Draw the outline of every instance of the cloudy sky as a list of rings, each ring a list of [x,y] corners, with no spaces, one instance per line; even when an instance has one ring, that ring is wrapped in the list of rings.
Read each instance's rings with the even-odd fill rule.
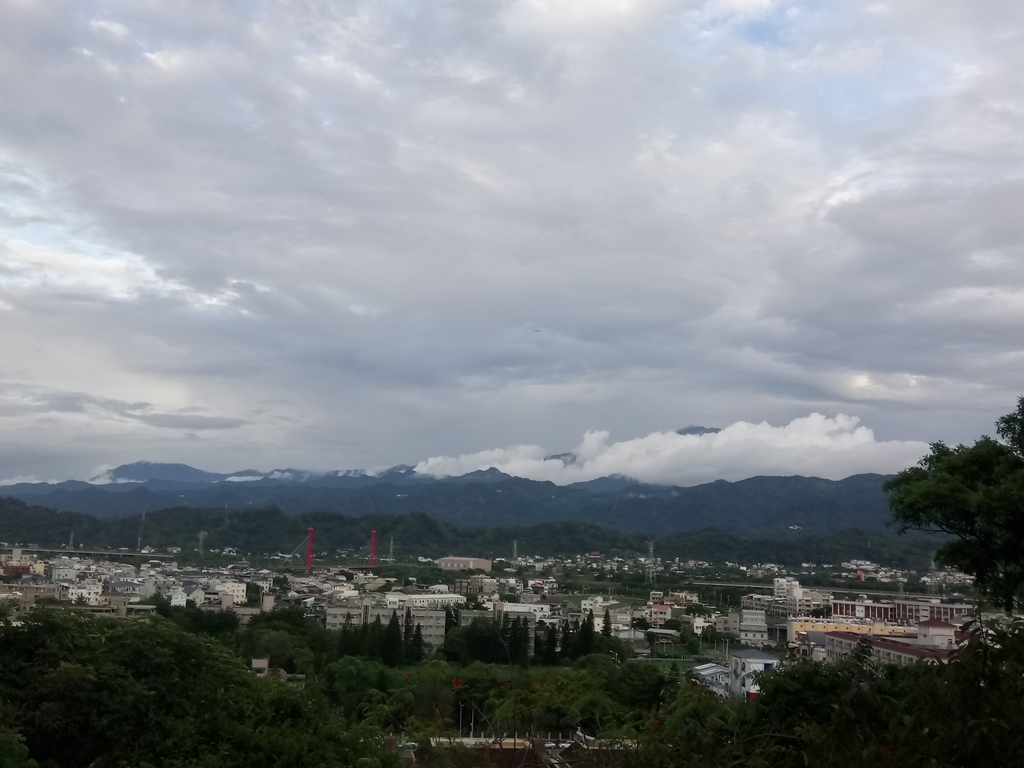
[[[491,463],[532,476],[565,479],[543,456],[578,448],[590,474],[622,471],[679,483],[768,472],[842,475],[912,463],[928,440],[972,440],[1012,407],[1024,384],[1024,5],[1017,0],[830,3],[771,0],[456,0],[432,2],[76,2],[0,0],[0,479],[87,477],[99,467],[137,460],[182,461],[213,470],[363,467],[425,460],[423,471],[456,472]],[[689,423],[729,428],[718,437],[681,438],[672,431]]]

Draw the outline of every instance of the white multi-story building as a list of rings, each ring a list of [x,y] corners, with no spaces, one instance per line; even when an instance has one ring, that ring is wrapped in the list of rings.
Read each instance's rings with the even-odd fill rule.
[[[596,596],[594,597],[584,598],[581,602],[581,611],[584,615],[593,610],[595,619],[606,610],[610,610],[613,606],[617,606],[618,602],[606,596]]]
[[[447,607],[459,608],[466,604],[467,598],[463,595],[451,593],[438,593],[408,594],[400,592],[390,592],[385,594],[385,605],[388,610],[403,610],[407,607],[414,608],[422,608],[443,609]]]
[[[242,582],[227,580],[211,581],[210,588],[210,592],[216,592],[221,595],[229,595],[235,604],[240,604],[246,602],[246,584]]]
[[[809,616],[816,610],[823,610],[828,607],[832,598],[831,594],[803,588],[797,580],[790,577],[780,577],[773,580],[773,595],[749,594],[741,598],[741,608],[764,610],[768,615],[788,617],[802,617]]]
[[[685,614],[678,617],[680,623],[694,634],[698,635],[702,635],[705,629],[712,625],[705,616],[697,615],[691,615]]]
[[[359,593],[357,589],[343,585],[339,585],[332,588],[329,593],[329,599],[333,602],[338,602],[353,598],[358,597]]]
[[[512,617],[527,615],[532,616],[534,620],[543,620],[548,621],[551,617],[551,605],[544,603],[513,603],[501,601],[497,601],[494,605],[494,612],[495,620],[500,622],[503,614],[507,613]]]
[[[652,627],[660,627],[664,625],[666,621],[672,618],[672,610],[671,606],[662,604],[654,604],[647,607],[645,611],[645,617]]]
[[[64,564],[55,566],[51,569],[51,581],[55,583],[62,582],[72,582],[76,580],[79,570],[77,566],[69,564]]]
[[[715,622],[716,631],[737,635],[743,644],[754,646],[765,645],[768,641],[768,630],[764,610],[741,609],[743,610],[730,612],[728,615],[716,617]]]
[[[782,600],[800,591],[801,587],[798,580],[790,577],[782,577],[773,579],[773,597],[778,600]]]
[[[102,584],[95,582],[86,582],[82,583],[75,583],[67,585],[64,599],[76,603],[84,603],[90,605],[96,605],[100,603],[103,590]]]
[[[757,650],[749,649],[733,652],[731,656],[729,672],[729,691],[731,696],[748,699],[753,698],[760,690],[759,684],[756,679],[757,674],[774,668],[779,662],[777,658]]]

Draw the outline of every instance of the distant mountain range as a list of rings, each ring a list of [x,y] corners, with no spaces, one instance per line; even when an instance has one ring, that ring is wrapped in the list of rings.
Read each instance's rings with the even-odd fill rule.
[[[0,488],[0,494],[61,511],[84,513],[105,519],[176,507],[211,508],[244,510],[276,507],[286,514],[341,513],[351,516],[425,514],[444,523],[468,527],[516,526],[560,522],[595,523],[637,533],[664,535],[713,527],[740,535],[794,531],[819,534],[857,528],[868,532],[885,530],[889,515],[881,475],[857,475],[838,481],[804,477],[756,477],[736,482],[719,481],[690,487],[648,485],[619,475],[566,486],[514,477],[492,468],[457,477],[439,478],[420,474],[405,464],[375,474],[356,469],[322,473],[291,469],[213,473],[180,464],[139,462],[114,468],[91,482],[23,483]]]

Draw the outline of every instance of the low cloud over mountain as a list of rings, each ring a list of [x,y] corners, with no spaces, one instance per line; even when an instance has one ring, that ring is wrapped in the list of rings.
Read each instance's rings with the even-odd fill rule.
[[[657,432],[635,439],[612,441],[607,431],[588,431],[572,454],[552,456],[539,445],[521,445],[450,457],[433,457],[416,465],[417,472],[437,476],[456,476],[492,467],[511,475],[564,485],[614,475],[625,475],[647,483],[688,485],[720,479],[735,480],[758,475],[805,475],[837,479],[859,473],[890,473],[911,465],[928,450],[925,443],[909,441],[881,441],[855,417],[841,415],[831,418],[815,413],[777,428],[765,423],[738,422],[720,430],[695,434],[693,428],[676,432]]]

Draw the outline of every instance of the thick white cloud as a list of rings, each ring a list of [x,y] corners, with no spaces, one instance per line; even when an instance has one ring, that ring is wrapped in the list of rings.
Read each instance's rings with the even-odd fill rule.
[[[0,476],[87,476],[92,467],[141,459],[182,461],[228,472],[247,466],[360,467],[465,453],[475,446],[539,442],[559,451],[596,423],[616,434],[651,434],[686,423],[787,422],[811,412],[853,414],[875,427],[880,441],[969,440],[1011,407],[1024,378],[1024,79],[1024,5],[1016,0],[824,4],[807,0],[505,0],[417,5],[393,0],[286,3],[141,4],[130,0],[25,0],[0,4],[0,440]]]
[[[439,477],[463,475],[474,471],[495,468],[513,476],[553,482],[562,485],[619,474],[647,483],[687,486],[717,479],[737,480],[759,475],[803,475],[838,479],[861,472],[893,473],[914,463],[929,449],[925,443],[909,441],[877,441],[872,430],[859,424],[859,419],[841,414],[832,419],[816,413],[777,428],[766,423],[737,422],[717,432],[700,435],[658,432],[630,440],[611,441],[608,431],[589,431],[570,457],[549,456],[540,446],[524,445],[451,457],[435,457],[418,463],[416,472]]]

